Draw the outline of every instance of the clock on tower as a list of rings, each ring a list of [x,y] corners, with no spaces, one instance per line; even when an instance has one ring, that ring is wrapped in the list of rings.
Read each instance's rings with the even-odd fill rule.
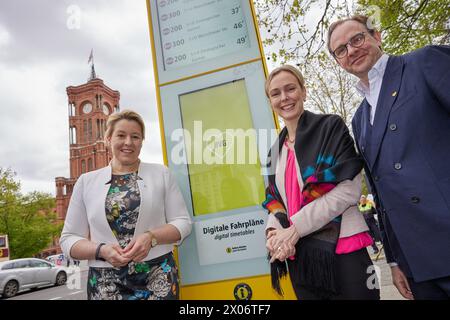
[[[82,109],[83,111],[83,113],[88,114],[92,111],[92,104],[88,102],[89,103],[86,103],[84,104]]]
[[[103,113],[107,116],[109,116],[110,112],[108,105],[105,103],[103,105]]]

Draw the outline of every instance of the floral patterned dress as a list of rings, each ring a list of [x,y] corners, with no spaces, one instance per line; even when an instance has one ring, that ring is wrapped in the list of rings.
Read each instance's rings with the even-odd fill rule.
[[[171,300],[179,298],[178,270],[171,252],[151,260],[138,263],[132,261],[126,266],[118,268],[107,268],[89,267],[87,290],[88,300]],[[133,237],[139,214],[140,196],[137,180],[141,180],[137,173],[122,175],[112,175],[111,184],[106,200],[105,212],[107,220],[121,247],[125,248]]]

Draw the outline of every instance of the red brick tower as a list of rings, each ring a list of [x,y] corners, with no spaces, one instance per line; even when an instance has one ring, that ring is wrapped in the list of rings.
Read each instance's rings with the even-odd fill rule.
[[[91,68],[91,73],[87,83],[77,86],[70,86],[66,88],[68,97],[70,168],[70,178],[58,177],[55,178],[56,190],[56,211],[58,219],[64,221],[67,211],[74,185],[81,174],[107,166],[111,160],[111,156],[105,146],[104,139],[107,119],[110,114],[119,111],[119,105],[120,95],[119,91],[113,90],[104,84],[103,80],[96,76],[93,60],[92,52],[88,62],[92,61]],[[54,238],[53,243],[39,254],[40,257],[62,253],[59,244],[59,238]]]
[[[77,86],[70,86],[66,88],[68,99],[69,127],[70,169],[70,178],[56,177],[56,209],[58,218],[64,220],[74,185],[79,176],[83,173],[91,171],[107,166],[112,157],[105,146],[104,139],[107,118],[111,113],[119,111],[119,105],[120,95],[119,91],[113,90],[104,84],[103,80],[96,77],[93,63],[92,65],[91,75],[87,83]]]

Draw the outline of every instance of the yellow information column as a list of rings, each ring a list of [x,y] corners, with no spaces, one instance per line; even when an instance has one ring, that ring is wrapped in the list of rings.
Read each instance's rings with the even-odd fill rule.
[[[285,297],[279,297],[271,287],[270,272],[265,245],[265,226],[268,214],[261,207],[267,182],[266,156],[277,135],[277,122],[265,96],[264,87],[267,71],[252,2],[248,0],[147,0],[149,23],[164,160],[174,174],[193,220],[193,231],[178,248],[177,254],[181,280],[181,299],[296,299],[288,279],[282,280]]]

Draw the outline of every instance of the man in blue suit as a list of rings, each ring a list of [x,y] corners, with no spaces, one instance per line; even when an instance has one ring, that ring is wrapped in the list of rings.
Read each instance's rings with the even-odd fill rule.
[[[357,16],[335,22],[330,27],[328,37],[328,49],[342,68],[359,78],[357,89],[365,98],[356,112],[352,121],[354,136],[359,151],[365,161],[365,169],[372,191],[376,195],[387,261],[390,265],[394,284],[404,297],[410,299],[450,299],[450,164],[450,77],[450,46],[429,46],[401,56],[389,56],[383,53],[381,47],[381,34],[369,26],[367,17]]]

